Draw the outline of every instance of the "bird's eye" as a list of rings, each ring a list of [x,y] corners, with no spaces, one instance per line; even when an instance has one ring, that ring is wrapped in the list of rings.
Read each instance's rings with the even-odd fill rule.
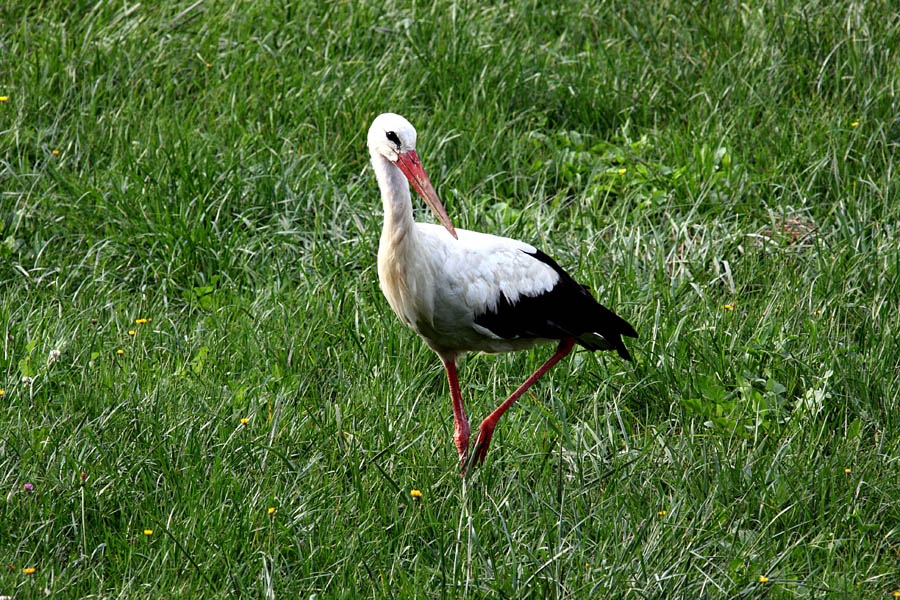
[[[400,140],[398,136],[395,132],[391,131],[386,133],[386,136],[388,140],[397,145],[398,149],[399,148],[401,144]]]

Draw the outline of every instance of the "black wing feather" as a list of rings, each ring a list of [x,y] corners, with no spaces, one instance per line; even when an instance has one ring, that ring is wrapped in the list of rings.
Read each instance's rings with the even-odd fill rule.
[[[475,316],[475,323],[504,339],[529,338],[560,339],[572,337],[589,350],[615,349],[623,359],[632,360],[630,355],[622,340],[622,336],[637,337],[634,328],[622,318],[596,301],[588,287],[578,283],[551,258],[540,250],[527,254],[553,268],[559,274],[559,280],[551,290],[534,296],[520,295],[514,303],[503,292],[495,309]],[[591,334],[599,334],[608,345],[599,345]]]

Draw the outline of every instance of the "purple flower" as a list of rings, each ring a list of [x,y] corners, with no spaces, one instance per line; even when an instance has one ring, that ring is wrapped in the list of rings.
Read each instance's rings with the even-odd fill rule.
[[[34,487],[32,483],[28,482],[30,483],[25,483],[24,486],[25,491],[29,492],[33,492],[34,491]]]

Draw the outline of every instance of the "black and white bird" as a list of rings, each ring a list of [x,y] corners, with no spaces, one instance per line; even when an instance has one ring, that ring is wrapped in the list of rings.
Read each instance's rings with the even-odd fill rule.
[[[386,113],[377,117],[369,129],[367,142],[384,207],[384,222],[378,253],[378,272],[382,291],[396,315],[420,335],[442,360],[448,377],[453,407],[456,445],[463,470],[468,463],[470,433],[457,379],[456,360],[468,350],[492,353],[515,351],[557,341],[556,352],[482,422],[471,457],[472,464],[483,461],[499,418],[534,383],[578,344],[590,350],[615,350],[623,359],[632,360],[621,336],[637,337],[633,326],[595,300],[588,288],[579,284],[550,257],[529,244],[495,235],[455,229],[416,153],[416,129],[401,115]],[[414,222],[408,182],[421,195],[442,225]]]

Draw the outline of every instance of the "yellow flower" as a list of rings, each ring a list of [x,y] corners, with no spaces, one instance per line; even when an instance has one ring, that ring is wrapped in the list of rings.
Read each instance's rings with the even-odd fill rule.
[[[58,149],[55,149],[51,151],[54,156],[58,156],[60,153],[60,151]]]
[[[267,512],[269,515],[273,515],[275,512],[275,507],[269,507],[267,511]]]
[[[8,101],[8,96],[0,96],[0,102],[4,102]]]
[[[416,489],[412,489],[410,492],[411,497],[415,499],[418,499],[422,497],[422,493],[420,490]]]
[[[21,570],[25,571],[26,576],[27,575],[34,575],[34,572],[38,570],[33,567],[26,567]]]
[[[666,516],[667,512],[666,510],[659,510],[657,514],[659,515],[657,516]]]
[[[142,324],[147,323],[148,320],[145,318],[138,318],[140,319],[136,319],[135,322],[137,324]]]
[[[123,355],[124,354],[124,350],[123,349],[119,349],[115,352],[119,355]]]
[[[894,598],[900,598],[900,589],[896,590],[894,590],[892,595],[893,595]]]
[[[136,333],[136,331],[134,330],[129,330],[128,333],[129,336],[134,336]]]
[[[848,467],[849,468],[845,468],[844,471],[845,474],[849,474],[853,471],[850,470],[852,469]]]
[[[759,582],[761,583],[765,583],[769,581],[769,578],[766,576],[760,575],[759,578]]]
[[[732,310],[734,309],[736,305],[736,301],[734,301],[729,304],[725,304],[721,307],[726,310]]]
[[[856,127],[860,124],[859,123],[858,121],[855,121],[850,124],[850,126],[855,128]]]
[[[626,173],[627,169],[623,168],[621,168],[617,170],[618,175],[622,175]]]
[[[150,536],[153,534],[153,530],[151,529],[144,529],[143,532],[145,536]]]
[[[0,396],[1,396],[5,395],[6,391],[4,389],[0,389]]]
[[[245,425],[249,423],[249,418],[244,417],[246,418],[240,418],[240,423]]]

